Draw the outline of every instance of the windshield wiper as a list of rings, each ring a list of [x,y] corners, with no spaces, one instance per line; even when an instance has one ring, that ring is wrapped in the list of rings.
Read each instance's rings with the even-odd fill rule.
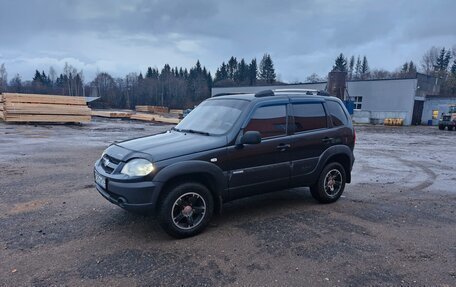
[[[210,136],[210,133],[202,131],[195,130],[191,129],[178,129],[173,127],[173,128],[170,129],[180,132],[189,133],[199,134],[203,135]]]

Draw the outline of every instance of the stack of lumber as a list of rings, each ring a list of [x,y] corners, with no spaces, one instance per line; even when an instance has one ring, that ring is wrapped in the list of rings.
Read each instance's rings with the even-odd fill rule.
[[[168,107],[158,106],[137,105],[135,108],[137,112],[155,113],[166,113],[170,112]]]
[[[144,113],[134,113],[136,114],[132,114],[130,118],[135,120],[148,121],[154,121],[155,115]]]
[[[4,93],[0,95],[0,118],[7,122],[49,122],[70,123],[89,122],[91,119],[91,110],[87,107],[85,98],[81,97],[50,95],[22,94],[12,93]]]
[[[161,115],[144,113],[134,113],[136,114],[132,114],[130,118],[136,120],[146,121],[153,122],[157,122],[173,124],[177,124],[181,121],[177,118],[173,118],[165,117]]]
[[[109,118],[129,118],[132,116],[133,112],[131,111],[118,111],[100,110],[92,110],[91,115],[93,116]]]
[[[170,109],[169,112],[170,115],[177,118],[182,119],[183,117],[183,115],[184,111],[180,109]]]

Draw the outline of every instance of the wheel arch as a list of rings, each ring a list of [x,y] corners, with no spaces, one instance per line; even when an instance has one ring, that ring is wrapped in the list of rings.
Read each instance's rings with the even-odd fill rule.
[[[163,169],[154,177],[154,181],[163,183],[163,185],[158,196],[157,202],[158,204],[171,188],[183,182],[196,182],[202,184],[209,189],[213,197],[214,203],[214,213],[220,213],[222,209],[222,193],[226,186],[225,178],[221,169],[217,165],[202,161],[189,161],[187,162],[182,162],[171,165]]]
[[[335,162],[339,163],[344,167],[346,175],[346,182],[349,183],[351,182],[351,172],[354,159],[353,153],[348,146],[340,145],[336,145],[338,146],[333,146],[327,149],[321,157],[320,162],[318,169],[318,174],[320,174],[323,169],[328,163]]]

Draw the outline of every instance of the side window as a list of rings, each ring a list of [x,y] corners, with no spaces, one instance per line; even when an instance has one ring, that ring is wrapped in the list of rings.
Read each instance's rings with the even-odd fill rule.
[[[322,103],[308,103],[306,104],[293,104],[292,107],[295,123],[295,132],[299,132],[312,130],[326,128],[327,126],[327,120],[325,112]]]
[[[349,122],[348,121],[347,117],[341,106],[338,102],[329,100],[327,101],[326,101],[328,108],[330,116],[332,120],[334,126],[340,126],[345,125]]]
[[[276,105],[274,106],[267,106],[258,108],[254,113],[244,131],[259,131],[262,137],[262,138],[266,138],[284,135],[286,135],[287,118],[286,115],[286,105]]]

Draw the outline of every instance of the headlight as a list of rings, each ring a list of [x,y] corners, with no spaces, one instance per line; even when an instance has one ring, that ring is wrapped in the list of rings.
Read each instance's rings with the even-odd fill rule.
[[[125,174],[129,176],[145,176],[151,173],[154,169],[154,167],[152,163],[145,159],[132,159],[125,164],[121,171],[122,174]]]
[[[101,158],[103,158],[106,153],[106,151],[105,149],[102,153]]]

